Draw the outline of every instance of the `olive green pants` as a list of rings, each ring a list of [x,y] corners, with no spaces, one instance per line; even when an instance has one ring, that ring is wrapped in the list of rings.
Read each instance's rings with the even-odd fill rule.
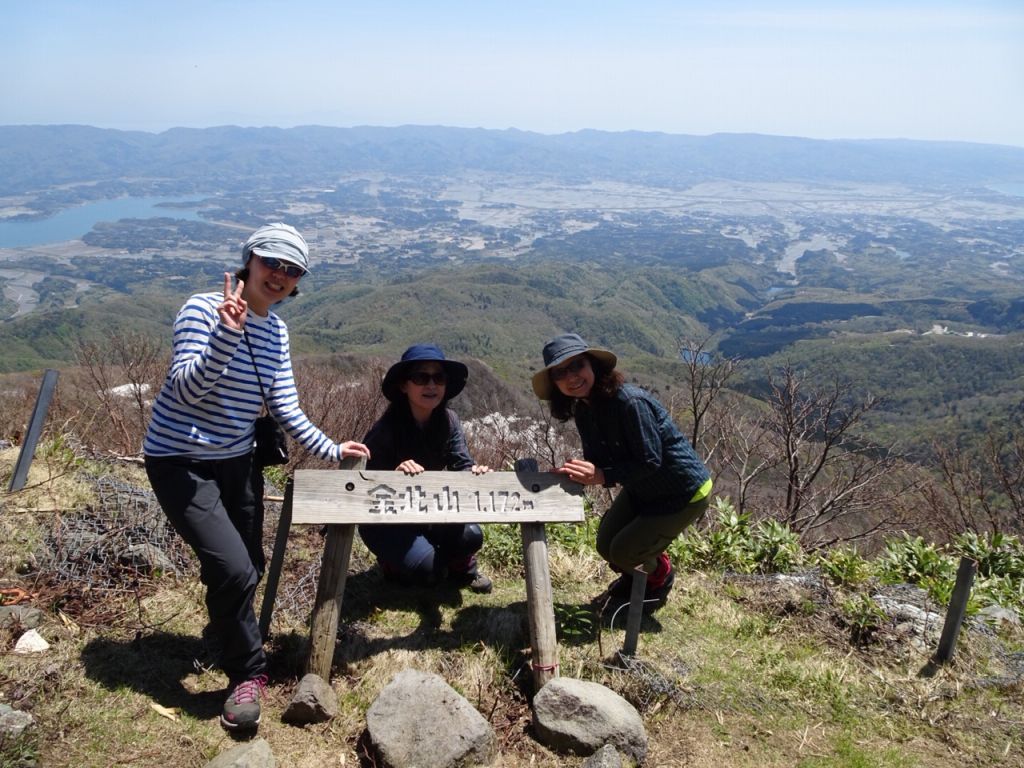
[[[652,573],[657,564],[657,558],[682,531],[702,517],[709,505],[710,495],[696,502],[683,506],[678,512],[658,515],[642,516],[635,510],[628,493],[621,491],[602,518],[596,536],[596,547],[599,554],[617,571],[628,572],[641,565],[647,573]]]

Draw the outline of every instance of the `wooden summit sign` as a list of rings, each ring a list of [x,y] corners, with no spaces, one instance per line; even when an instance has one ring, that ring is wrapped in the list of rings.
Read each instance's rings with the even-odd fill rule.
[[[290,524],[327,524],[326,542],[310,626],[310,649],[306,670],[329,680],[353,538],[357,524],[464,523],[511,523],[520,525],[523,547],[527,605],[531,639],[531,664],[536,691],[559,672],[553,602],[544,525],[550,522],[584,522],[583,487],[558,474],[537,472],[534,459],[519,460],[516,472],[494,472],[476,476],[468,472],[432,471],[413,476],[396,471],[365,470],[363,460],[345,459],[340,470],[297,470],[286,489],[260,616],[260,629],[267,638]]]
[[[412,476],[396,471],[356,470],[327,471],[317,470],[296,470],[292,524],[351,524],[583,522],[582,487],[554,473],[526,472],[495,472],[475,476],[467,472],[435,471]]]

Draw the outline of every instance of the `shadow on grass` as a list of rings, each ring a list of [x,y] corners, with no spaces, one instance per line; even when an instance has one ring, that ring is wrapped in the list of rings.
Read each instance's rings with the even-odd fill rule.
[[[502,605],[464,605],[462,592],[455,586],[446,582],[431,586],[399,585],[385,580],[376,568],[348,576],[339,627],[339,646],[335,655],[335,664],[353,663],[384,651],[397,649],[420,650],[431,648],[452,651],[481,641],[499,651],[514,666],[522,659],[522,650],[530,645],[528,609],[524,599]],[[625,629],[626,610],[616,613],[603,607],[597,600],[585,603],[556,602],[554,606],[558,643],[567,646],[581,646],[597,642],[604,631]],[[403,634],[386,637],[371,637],[365,624],[376,622],[383,612],[415,613],[420,621],[416,628]],[[663,628],[655,615],[644,614],[641,626],[641,633],[659,633]],[[442,606],[456,609],[449,629],[443,628]]]
[[[348,621],[362,621],[379,611],[392,611],[413,612],[421,617],[420,629],[427,631],[440,627],[442,623],[441,606],[457,608],[463,604],[462,591],[451,582],[443,581],[433,585],[408,585],[391,582],[384,579],[376,567],[347,577],[343,601],[342,619]]]
[[[208,656],[206,646],[200,638],[159,631],[130,640],[101,637],[91,640],[82,650],[81,656],[86,676],[112,691],[126,687],[143,694],[162,706],[177,709],[199,719],[207,719],[219,716],[225,695],[223,690],[195,693],[184,687],[183,680],[197,670],[198,661]]]
[[[445,581],[432,585],[401,585],[385,579],[377,568],[347,575],[332,666],[336,674],[349,666],[389,651],[458,651],[481,642],[497,652],[511,677],[528,693],[531,675],[529,647],[530,639],[528,610],[525,599],[494,605],[495,597],[478,598],[466,595],[457,585]],[[558,643],[562,646],[581,646],[598,643],[606,657],[619,650],[626,621],[626,612],[602,611],[602,606],[597,600],[583,603],[555,602],[554,607]],[[274,634],[268,652],[272,674],[301,676],[309,649],[308,633]],[[641,634],[659,633],[664,629],[655,616],[643,615]],[[410,629],[408,621],[396,620],[396,614],[410,614],[416,616],[416,626]],[[450,624],[446,627],[445,613],[450,616]],[[392,634],[387,628],[400,625]]]
[[[334,660],[335,665],[356,662],[389,650],[422,650],[429,649],[452,650],[463,646],[466,641],[463,633],[444,629],[443,607],[456,608],[458,616],[470,609],[464,608],[461,590],[453,584],[443,581],[434,585],[402,585],[384,580],[375,568],[364,572],[351,575],[347,578],[339,625],[339,641]],[[418,620],[417,626],[407,633],[386,637],[370,637],[366,625],[376,623],[385,612],[415,614]]]

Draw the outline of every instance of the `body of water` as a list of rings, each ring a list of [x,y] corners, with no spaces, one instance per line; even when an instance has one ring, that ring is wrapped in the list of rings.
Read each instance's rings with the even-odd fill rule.
[[[0,221],[0,247],[20,247],[41,245],[79,239],[89,232],[97,222],[118,220],[128,218],[171,218],[189,220],[196,220],[200,217],[195,209],[159,207],[160,203],[178,203],[183,201],[165,198],[140,197],[128,197],[85,204],[64,210],[46,219],[26,221]]]

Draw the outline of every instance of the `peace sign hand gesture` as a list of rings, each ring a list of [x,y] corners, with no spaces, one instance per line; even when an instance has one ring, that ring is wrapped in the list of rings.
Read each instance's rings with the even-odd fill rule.
[[[244,281],[239,280],[235,289],[231,288],[231,274],[224,272],[224,300],[217,308],[217,312],[223,325],[233,330],[238,331],[243,329],[245,323],[247,310],[247,302],[242,297],[242,292],[244,288]]]

